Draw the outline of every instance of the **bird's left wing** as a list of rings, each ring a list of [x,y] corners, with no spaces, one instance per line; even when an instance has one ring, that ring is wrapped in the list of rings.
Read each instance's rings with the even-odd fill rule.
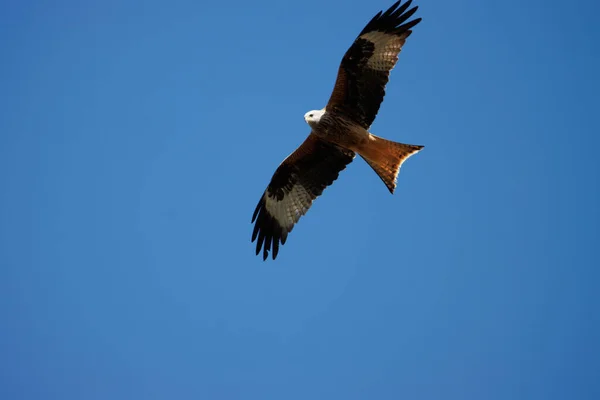
[[[416,11],[418,7],[409,8],[413,0],[406,1],[402,6],[399,0],[386,11],[378,13],[365,27],[345,54],[341,62],[333,92],[326,107],[326,111],[334,111],[345,115],[365,129],[369,129],[375,118],[385,95],[385,87],[388,82],[390,73],[398,61],[398,56],[407,38],[412,33],[411,29],[422,20],[419,18],[406,22]]]
[[[252,236],[252,241],[257,240],[256,249],[257,256],[263,248],[263,261],[267,258],[270,250],[274,260],[277,256],[280,242],[282,245],[286,242],[287,236],[301,216],[305,214],[311,206],[314,199],[322,194],[323,190],[337,179],[338,175],[355,157],[355,152],[340,147],[332,143],[326,142],[311,133],[299,148],[286,158],[276,170],[268,186],[255,209],[252,220],[255,224]]]

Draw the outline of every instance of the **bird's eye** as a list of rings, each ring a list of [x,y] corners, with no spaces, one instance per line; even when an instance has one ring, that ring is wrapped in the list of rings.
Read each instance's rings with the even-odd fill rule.
[[[309,114],[309,117],[313,117],[313,114]]]

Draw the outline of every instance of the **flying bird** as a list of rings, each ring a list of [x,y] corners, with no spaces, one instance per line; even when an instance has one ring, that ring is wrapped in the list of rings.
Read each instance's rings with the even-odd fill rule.
[[[421,18],[407,21],[418,10],[417,6],[409,9],[412,0],[403,3],[399,0],[386,11],[377,13],[363,29],[343,57],[332,94],[325,108],[307,112],[303,117],[312,130],[305,141],[279,165],[253,213],[252,223],[255,223],[252,235],[252,242],[256,241],[256,255],[263,249],[263,260],[267,260],[270,250],[273,259],[277,258],[280,243],[285,244],[288,235],[298,221],[310,208],[314,199],[321,195],[324,189],[335,181],[342,170],[359,154],[373,169],[393,195],[399,170],[404,161],[421,150],[424,146],[404,144],[384,139],[369,132],[385,95],[385,87],[389,79],[390,72],[398,61],[398,56],[406,40],[412,33],[411,29],[420,22]]]

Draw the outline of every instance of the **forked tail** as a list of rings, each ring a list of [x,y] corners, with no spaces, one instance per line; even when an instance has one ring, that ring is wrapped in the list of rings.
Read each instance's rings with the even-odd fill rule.
[[[382,180],[393,195],[396,186],[396,181],[400,168],[404,161],[421,150],[423,146],[398,143],[371,134],[370,140],[358,148],[357,152],[374,170]]]

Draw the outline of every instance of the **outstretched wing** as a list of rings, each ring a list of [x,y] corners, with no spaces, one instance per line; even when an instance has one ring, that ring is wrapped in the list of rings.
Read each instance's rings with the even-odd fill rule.
[[[342,60],[332,95],[326,107],[326,111],[335,111],[345,115],[366,129],[373,123],[385,95],[385,87],[389,79],[389,75],[398,60],[398,56],[407,37],[412,33],[411,29],[420,22],[421,18],[415,19],[409,22],[405,22],[417,11],[418,7],[408,8],[413,0],[409,0],[400,6],[401,0],[399,0],[384,13],[380,11],[365,27],[345,54]]]
[[[263,247],[263,261],[268,257],[268,253],[272,248],[272,259],[277,257],[280,242],[282,246],[286,242],[287,236],[301,216],[307,212],[315,198],[322,194],[323,190],[334,182],[342,170],[354,159],[355,153],[328,142],[323,141],[311,133],[301,146],[285,159],[277,169],[255,210],[252,219],[255,224],[252,236],[252,242],[257,239],[256,254],[258,255]]]

